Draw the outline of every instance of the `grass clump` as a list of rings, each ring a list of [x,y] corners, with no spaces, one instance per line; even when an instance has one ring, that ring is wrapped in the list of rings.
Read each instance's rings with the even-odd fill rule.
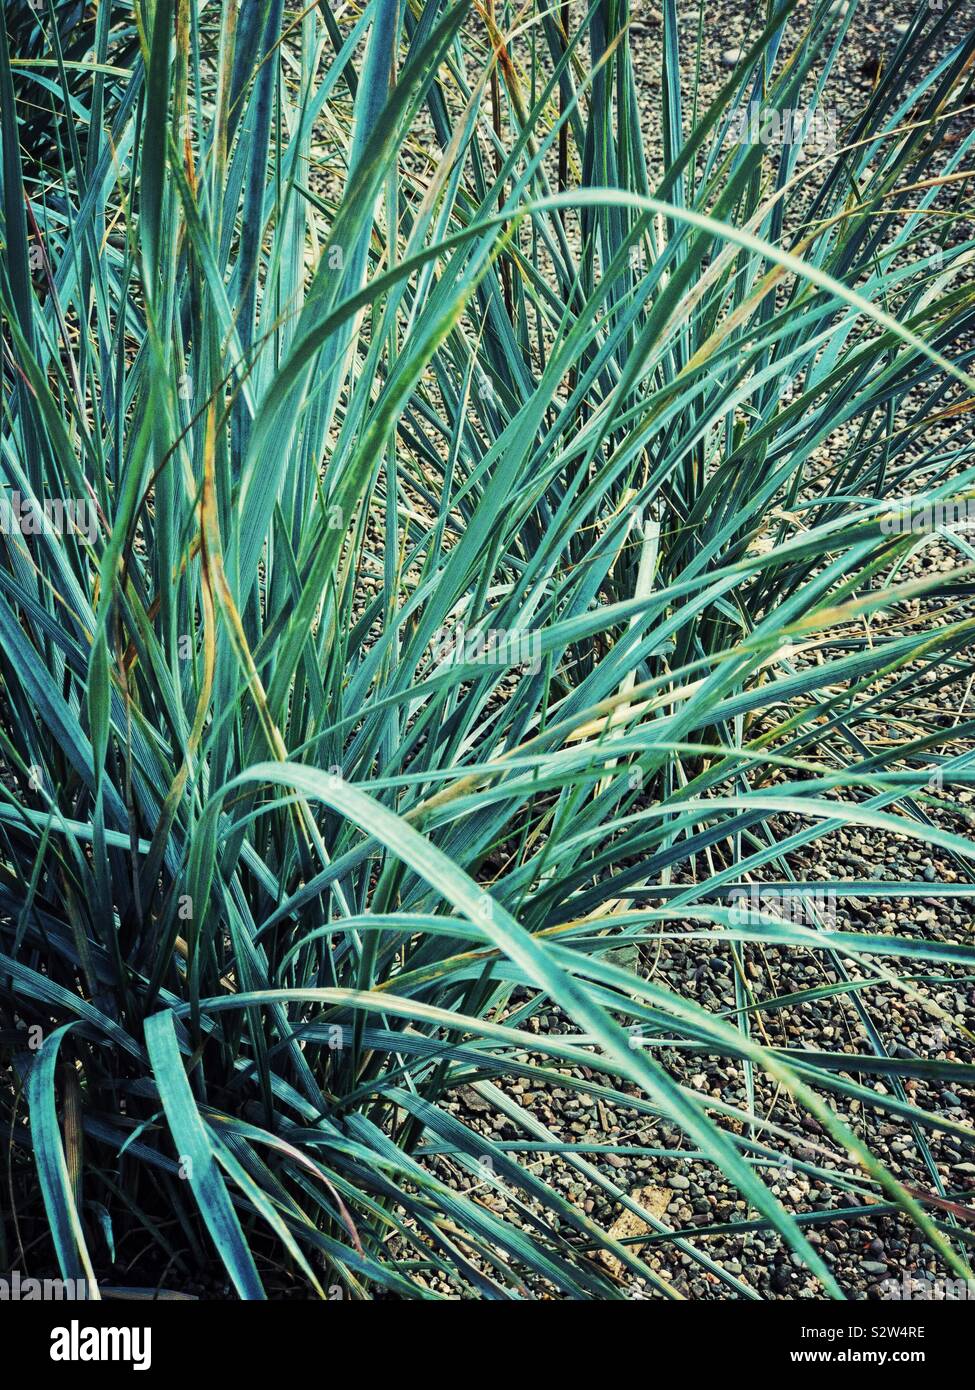
[[[523,1101],[525,1083],[636,1113],[634,1154],[720,1181],[828,1297],[844,1289],[771,1171],[782,1165],[830,1184],[834,1210],[894,1213],[952,1275],[967,1277],[966,1238],[935,1136],[972,1144],[962,1113],[938,1109],[938,1086],[972,1087],[971,1033],[940,995],[975,974],[973,946],[902,911],[894,929],[845,909],[955,900],[970,887],[975,853],[955,790],[972,782],[970,542],[937,519],[975,494],[971,449],[973,287],[966,203],[973,34],[956,37],[959,3],[922,11],[857,111],[836,112],[828,95],[859,7],[770,5],[713,96],[699,85],[707,34],[662,5],[660,107],[646,113],[627,3],[526,7],[375,0],[359,8],[137,0],[67,19],[71,6],[8,6],[0,62],[4,415],[0,472],[13,523],[0,534],[0,1015],[10,1080],[0,1099],[11,1179],[0,1264],[58,1266],[65,1277],[263,1296],[678,1297],[682,1254],[720,1297],[769,1291],[710,1252],[708,1225],[685,1229],[612,1181],[612,1127],[579,1138]],[[831,872],[831,853],[847,834],[937,856],[935,871]],[[776,1020],[819,999],[839,999],[852,1025],[842,1047],[812,1031],[793,1047]],[[907,997],[942,1034],[928,1056],[891,1056],[885,1010]],[[689,948],[726,964],[729,1000],[703,1001],[659,960]],[[653,1243],[619,1239],[560,1178],[567,1173],[647,1222]],[[793,997],[755,962],[815,961],[822,979]],[[912,1140],[918,1171],[897,1170],[873,1142],[878,1117]],[[686,1057],[734,1069],[726,1095],[691,1082]]]

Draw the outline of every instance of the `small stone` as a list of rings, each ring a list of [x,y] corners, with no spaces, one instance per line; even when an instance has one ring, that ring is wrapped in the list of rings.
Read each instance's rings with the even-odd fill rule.
[[[735,68],[741,59],[742,49],[729,49],[722,52],[721,57],[721,62],[722,66],[731,69]]]
[[[652,10],[632,20],[630,27],[632,33],[642,34],[648,32],[652,29],[661,27],[662,21],[662,16],[660,12]]]
[[[622,1213],[610,1228],[609,1235],[617,1240],[630,1240],[636,1236],[643,1235],[651,1229],[646,1221],[627,1208]],[[646,1186],[632,1193],[632,1199],[658,1220],[662,1220],[668,1206],[667,1192],[652,1186]],[[620,1260],[609,1251],[602,1250],[599,1257],[602,1263],[618,1276],[623,1274],[623,1266]],[[633,1253],[638,1255],[642,1248],[642,1243],[633,1243],[629,1246]]]
[[[878,1277],[886,1275],[887,1271],[887,1265],[878,1261],[865,1261],[861,1263],[862,1270],[866,1273]]]
[[[672,1189],[680,1191],[687,1190],[690,1186],[690,1182],[686,1177],[679,1175],[675,1175],[667,1179],[667,1185]]]

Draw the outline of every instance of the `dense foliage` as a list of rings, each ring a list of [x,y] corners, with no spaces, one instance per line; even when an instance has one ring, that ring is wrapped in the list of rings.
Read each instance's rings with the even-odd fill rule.
[[[928,1144],[932,1130],[973,1143],[965,1117],[933,1113],[909,1078],[975,1083],[966,1027],[933,1000],[934,980],[975,975],[975,947],[902,919],[897,932],[822,919],[824,881],[801,892],[802,866],[843,826],[935,847],[958,868],[953,882],[862,877],[839,890],[869,904],[957,895],[971,884],[975,845],[940,813],[971,776],[972,719],[901,718],[918,681],[951,711],[971,678],[971,545],[948,527],[948,566],[914,565],[929,537],[902,523],[904,497],[936,509],[975,491],[969,449],[975,297],[964,218],[975,32],[944,46],[960,5],[923,6],[854,115],[832,116],[829,81],[858,10],[823,3],[756,14],[748,42],[712,103],[699,93],[700,53],[665,0],[658,108],[645,112],[625,0],[556,6],[376,0],[342,11],[270,0],[101,0],[99,7],[8,5],[1,53],[3,408],[0,478],[13,524],[0,533],[0,1044],[0,1124],[9,1158],[0,1262],[116,1284],[231,1287],[242,1297],[310,1295],[622,1298],[677,1293],[655,1257],[670,1244],[712,1275],[716,1294],[755,1296],[692,1229],[646,1247],[620,1243],[535,1162],[548,1154],[665,1233],[670,1223],[615,1186],[603,1146],[552,1130],[510,1088],[518,1078],[629,1106],[648,1120],[638,1148],[661,1154],[657,1122],[679,1130],[689,1166],[714,1165],[831,1297],[842,1293],[826,1259],[767,1179],[778,1163],[825,1172],[849,1212],[882,1202],[905,1213],[946,1270],[967,1275],[966,1238]],[[762,1022],[782,1001],[753,991],[743,963],[756,944],[820,958],[862,1025],[858,1048],[780,1046]],[[733,964],[734,1008],[709,1009],[647,968],[678,937],[702,941]],[[891,1059],[876,1020],[897,991],[919,995],[957,1058]],[[869,1149],[850,1107],[877,1110],[923,1147],[930,1184],[905,1184]],[[745,1105],[696,1091],[671,1062],[681,1049],[734,1062],[745,1081]],[[795,1106],[768,1122],[755,1098],[769,1079]],[[804,907],[784,915],[748,893],[759,882]],[[478,1127],[454,1101],[463,1088],[500,1123]],[[801,1114],[816,1119],[820,1149],[796,1157]]]

